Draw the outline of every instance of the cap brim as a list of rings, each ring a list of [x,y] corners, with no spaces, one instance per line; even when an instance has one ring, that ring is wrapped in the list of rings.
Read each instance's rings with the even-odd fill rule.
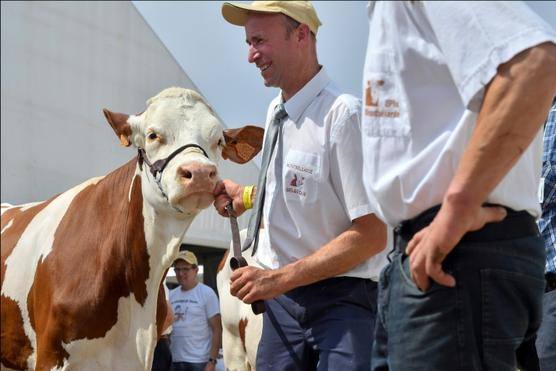
[[[237,4],[226,2],[222,6],[222,14],[226,21],[232,24],[240,26],[244,26],[247,21],[249,11],[255,12],[268,13],[282,13],[278,10],[262,9],[258,7],[247,4]]]
[[[224,3],[222,7],[222,14],[225,20],[234,25],[242,26],[246,24],[249,8],[248,10],[249,6],[241,6],[229,3]]]

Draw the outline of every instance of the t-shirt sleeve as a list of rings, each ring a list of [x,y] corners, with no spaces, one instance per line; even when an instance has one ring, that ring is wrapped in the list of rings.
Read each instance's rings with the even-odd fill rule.
[[[212,288],[211,288],[207,286],[204,291],[205,291],[205,300],[206,306],[205,304],[207,318],[211,318],[215,315],[220,313],[219,303],[218,298]]]
[[[484,93],[484,88],[496,74],[498,66],[509,61],[512,57],[529,48],[548,41],[556,42],[556,32],[524,3],[520,2],[497,2],[493,1],[479,2],[459,2],[425,1],[423,6],[427,18],[433,30],[451,73],[466,107],[473,111],[478,112]]]

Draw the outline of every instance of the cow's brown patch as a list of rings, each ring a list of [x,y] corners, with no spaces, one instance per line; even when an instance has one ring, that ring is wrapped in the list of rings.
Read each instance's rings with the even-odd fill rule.
[[[162,333],[173,324],[173,316],[172,309],[170,305],[167,300],[164,290],[164,283],[168,270],[168,268],[164,274],[160,283],[159,288],[157,300],[156,325],[157,323],[157,339],[160,339]]]
[[[241,319],[238,324],[239,333],[242,345],[245,352],[246,353],[247,352],[246,345],[246,328],[248,324],[248,320],[245,318],[243,319]]]
[[[227,250],[224,254],[222,258],[219,263],[218,267],[217,268],[217,273],[221,271],[225,266],[226,262],[227,259],[229,254],[229,250]]]
[[[46,201],[35,205],[21,212],[21,206],[14,207],[6,211],[2,215],[0,225],[0,230],[3,230],[12,220],[12,224],[1,236],[1,273],[1,283],[3,283],[6,269],[6,260],[10,255],[21,236],[29,224],[39,212],[43,210],[56,197],[54,197]]]
[[[0,229],[2,229],[17,215],[21,213],[21,206],[15,206],[7,210],[2,214],[1,219],[0,225]]]
[[[148,254],[144,233],[142,209],[143,203],[140,178],[134,176],[137,160],[133,160],[105,177],[96,184],[84,188],[73,200],[55,232],[52,251],[43,261],[39,262],[32,287],[28,297],[28,305],[31,323],[37,333],[38,348],[37,357],[37,368],[47,368],[60,367],[68,356],[61,344],[80,339],[90,339],[103,337],[117,323],[118,299],[134,294],[137,303],[144,305],[147,295],[146,281],[149,275]]]
[[[16,302],[10,298],[6,297],[3,294],[0,299],[1,301],[1,336],[0,340],[1,354],[1,364],[6,367],[17,370],[27,370],[27,360],[33,352],[32,346],[23,329],[23,321],[20,310]]]

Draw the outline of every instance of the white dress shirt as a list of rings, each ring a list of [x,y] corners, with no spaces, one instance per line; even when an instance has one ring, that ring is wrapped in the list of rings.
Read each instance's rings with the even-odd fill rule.
[[[351,95],[341,93],[327,76],[325,69],[321,68],[317,75],[284,104],[289,117],[283,123],[282,135],[278,139],[268,170],[263,216],[265,228],[261,230],[261,241],[256,256],[258,261],[264,268],[278,268],[311,254],[349,228],[354,219],[375,212],[374,204],[367,196],[362,181],[362,159],[360,133],[360,101]],[[364,262],[342,276],[378,279],[378,275],[385,262],[386,251]],[[281,102],[281,95],[270,103],[267,116],[267,126],[271,120],[275,106]]]
[[[486,86],[496,74],[498,66],[525,49],[556,38],[554,31],[525,4],[518,2],[385,2],[369,2],[369,35],[363,85],[362,143],[364,154],[364,181],[369,193],[376,197],[379,205],[379,213],[390,225],[395,225],[441,203],[473,132]],[[536,195],[541,165],[542,139],[541,131],[516,164],[488,197],[487,202],[504,205],[517,210],[526,210],[538,218],[540,210]]]

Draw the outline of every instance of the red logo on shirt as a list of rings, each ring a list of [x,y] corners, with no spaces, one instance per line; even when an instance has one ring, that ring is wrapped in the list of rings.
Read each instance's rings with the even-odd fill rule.
[[[388,82],[382,79],[377,81],[367,80],[367,85],[365,89],[365,115],[368,116],[375,117],[396,118],[400,116],[399,110],[400,106],[399,102],[395,99],[389,98],[384,99],[383,96],[387,94],[388,88]]]
[[[294,173],[293,176],[289,182],[289,187],[286,187],[286,192],[293,193],[300,195],[304,197],[307,194],[303,191],[302,187],[304,183],[305,177],[300,176],[299,177],[297,173]]]
[[[301,179],[298,179],[297,173],[296,175],[295,173],[291,181],[290,182],[290,186],[295,187],[299,187],[303,185],[305,177],[301,177]]]

